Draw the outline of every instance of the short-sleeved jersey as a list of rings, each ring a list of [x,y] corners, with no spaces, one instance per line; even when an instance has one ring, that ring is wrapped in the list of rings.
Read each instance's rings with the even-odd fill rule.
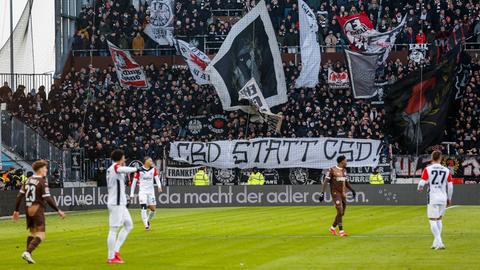
[[[425,181],[429,184],[428,203],[431,204],[446,204],[448,199],[447,188],[448,182],[452,182],[452,177],[449,169],[439,164],[432,164],[423,169],[421,179]]]
[[[107,205],[127,205],[127,200],[125,192],[125,173],[118,172],[119,165],[114,163],[108,168],[106,173],[108,192],[108,200]]]
[[[345,194],[346,187],[347,175],[346,169],[338,167],[339,166],[335,166],[330,168],[327,174],[325,179],[330,183],[330,186],[332,194],[335,193],[339,193],[343,195]]]
[[[134,180],[137,180],[139,183],[139,192],[144,193],[154,193],[154,185],[156,181],[158,186],[159,183],[160,185],[159,177],[156,168],[152,167],[148,170],[146,170],[143,166],[143,170],[137,171],[134,176]],[[131,189],[134,189],[133,185]]]
[[[22,186],[20,192],[25,194],[25,202],[27,208],[37,204],[45,208],[45,203],[44,198],[50,196],[50,192],[49,190],[48,183],[45,177],[42,177],[34,175],[34,176],[28,178]]]

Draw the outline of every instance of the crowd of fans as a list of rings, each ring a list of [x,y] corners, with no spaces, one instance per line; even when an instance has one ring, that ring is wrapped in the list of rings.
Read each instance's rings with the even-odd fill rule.
[[[151,86],[149,90],[133,89],[126,91],[118,86],[114,68],[71,70],[60,87],[53,86],[47,97],[42,86],[37,93],[24,94],[24,89],[21,85],[12,95],[5,86],[0,89],[0,98],[8,103],[7,109],[15,116],[19,118],[60,147],[67,148],[84,147],[88,158],[106,158],[114,148],[120,147],[126,150],[127,155],[132,158],[140,158],[145,155],[161,159],[169,147],[169,142],[180,139],[196,140],[239,139],[261,137],[312,137],[325,136],[379,139],[388,142],[384,135],[385,112],[381,103],[377,104],[370,100],[354,99],[350,89],[331,89],[327,83],[328,67],[340,72],[346,68],[340,62],[334,63],[329,61],[324,63],[321,73],[321,82],[314,89],[294,89],[294,81],[299,73],[299,68],[292,63],[284,63],[288,89],[288,102],[273,109],[283,114],[284,118],[280,134],[271,131],[266,124],[250,122],[247,115],[240,111],[224,112],[218,96],[212,86],[198,86],[194,81],[187,67],[172,67],[165,64],[158,66],[151,64],[144,67]],[[479,154],[480,142],[477,138],[480,131],[478,120],[480,109],[480,61],[474,59],[472,63],[473,75],[465,90],[459,106],[459,117],[453,119],[454,125],[449,129],[445,140],[455,142],[451,149],[451,153],[462,154]],[[227,119],[223,134],[191,135],[185,131],[189,117],[193,116],[223,114]],[[406,66],[398,60],[389,63],[386,69],[386,77],[400,77],[419,67],[411,62]],[[402,152],[393,145],[394,153]]]
[[[383,0],[355,1],[339,0],[333,1],[305,0],[316,14],[319,26],[318,39],[328,52],[335,52],[347,43],[336,18],[338,16],[346,16],[362,12],[368,15],[376,29],[381,32],[389,31],[399,24],[404,16],[407,16],[407,26],[395,41],[399,44],[430,43],[444,39],[452,29],[466,26],[480,33],[480,25],[475,27],[479,20],[480,2],[471,0],[457,1],[434,0],[430,1],[416,0],[408,1]],[[143,29],[150,21],[150,11],[146,0],[94,0],[91,5],[84,6],[77,18],[77,30],[74,36],[73,50],[101,50],[97,54],[106,55],[107,39],[125,49],[134,49],[136,54],[145,54],[144,49],[158,48],[156,43],[143,33]],[[230,29],[240,16],[256,5],[256,0],[176,0],[174,11],[174,35],[188,40],[200,36],[205,36],[210,45],[202,47],[218,48]],[[279,43],[285,52],[295,52],[299,42],[298,5],[297,0],[265,0]]]
[[[69,71],[60,87],[53,86],[47,97],[43,87],[27,95],[21,85],[13,94],[7,84],[0,89],[0,98],[8,103],[7,109],[15,116],[23,120],[61,148],[85,147],[88,158],[106,157],[113,148],[122,147],[130,158],[139,158],[145,155],[160,159],[168,149],[169,142],[178,139],[206,140],[251,138],[264,136],[301,137],[329,136],[379,139],[389,143],[384,133],[385,112],[381,103],[375,103],[370,100],[354,99],[350,89],[330,89],[326,81],[328,69],[344,70],[343,64],[330,62],[323,63],[320,82],[315,89],[294,89],[294,81],[299,73],[299,67],[291,63],[283,63],[288,87],[288,103],[273,109],[283,114],[283,122],[280,134],[272,133],[266,124],[253,123],[242,111],[225,112],[213,87],[196,85],[187,67],[176,67],[150,64],[144,67],[151,86],[148,90],[133,89],[126,91],[118,86],[115,70],[112,66],[104,70],[93,68]],[[305,0],[316,12],[320,28],[319,39],[326,46],[328,52],[335,52],[338,44],[346,44],[335,16],[344,16],[360,12],[368,14],[377,29],[382,32],[387,31],[398,25],[403,15],[407,15],[407,26],[397,39],[397,43],[430,43],[445,39],[447,32],[462,27],[476,34],[480,32],[477,18],[480,4],[473,1],[401,1],[383,0],[381,8],[377,0],[354,2],[343,0],[331,1]],[[149,20],[149,11],[145,0],[95,0],[92,5],[83,7],[78,19],[73,49],[107,49],[107,38],[122,48],[133,48],[136,55],[143,54],[144,48],[153,48],[156,44],[142,33]],[[220,42],[235,21],[234,17],[252,8],[256,2],[252,0],[177,0],[175,4],[175,34],[188,36],[205,35]],[[455,143],[450,150],[456,154],[480,154],[480,126],[478,122],[480,107],[480,62],[476,58],[472,60],[473,73],[458,106],[459,116],[451,120],[450,128],[446,132],[446,140]],[[298,11],[297,0],[266,0],[279,43],[288,51],[293,46],[298,46]],[[211,134],[200,136],[183,135],[189,116],[223,114],[228,118],[223,134]],[[387,62],[383,75],[382,81],[393,81],[418,68],[419,64],[414,61],[403,63],[399,60]],[[393,144],[393,152],[401,153],[400,149]],[[220,9],[233,10],[226,13]]]

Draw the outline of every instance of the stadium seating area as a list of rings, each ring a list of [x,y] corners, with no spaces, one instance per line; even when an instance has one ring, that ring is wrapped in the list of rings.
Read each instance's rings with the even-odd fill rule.
[[[53,87],[47,100],[44,88],[24,96],[21,85],[11,97],[2,90],[1,98],[9,103],[8,109],[62,148],[85,147],[87,156],[93,158],[106,157],[113,148],[119,146],[126,149],[128,157],[137,158],[147,155],[157,158],[162,157],[170,141],[183,138],[202,140],[211,140],[218,137],[231,139],[266,136],[301,137],[328,136],[383,139],[388,144],[388,138],[384,138],[384,111],[382,106],[368,100],[354,99],[350,90],[330,90],[326,81],[328,66],[338,70],[344,69],[341,63],[323,63],[321,83],[314,89],[294,89],[293,82],[298,75],[300,68],[291,63],[284,63],[288,87],[289,102],[275,110],[283,113],[284,119],[281,134],[271,134],[265,125],[250,122],[247,115],[241,112],[224,112],[214,89],[209,86],[197,86],[186,68],[152,64],[145,67],[151,84],[151,89],[123,91],[118,85],[113,67],[104,70],[94,69],[71,70],[60,87]],[[379,23],[379,31],[387,31],[397,24],[401,14],[408,14],[408,27],[397,43],[434,42],[440,40],[446,31],[464,23],[470,26],[476,34],[480,29],[477,25],[478,3],[457,1],[449,4],[436,0],[429,3],[418,1],[383,1],[383,9],[379,9],[377,1],[366,1],[356,6],[347,1],[336,1],[335,6],[323,1],[309,0],[309,4],[316,10],[321,30],[319,36],[339,35],[340,29],[333,16],[363,11],[367,12],[375,23]],[[146,48],[154,43],[140,33],[148,18],[148,12],[143,0],[138,2],[138,7],[130,6],[128,1],[115,1],[96,0],[95,7],[84,7],[78,19],[74,49],[106,49],[105,38],[110,39],[123,48],[131,48],[131,44],[140,44],[139,39],[144,39]],[[454,142],[452,150],[458,154],[480,154],[480,148],[478,119],[480,110],[480,61],[475,58],[472,62],[473,75],[457,107],[458,113],[452,113],[445,140]],[[231,23],[218,20],[219,16],[220,0],[195,0],[187,1],[179,0],[176,4],[176,30],[178,34],[189,36],[206,34],[217,39],[228,33]],[[296,2],[289,0],[267,0],[280,43],[287,47],[298,45]],[[227,117],[226,134],[219,135],[211,134],[193,138],[184,131],[188,116],[222,114]],[[389,62],[385,70],[386,81],[402,77],[419,67],[415,62],[402,63],[397,60]],[[246,10],[253,5],[253,1],[232,1],[220,4],[223,9]],[[392,145],[393,153],[403,153],[398,148]],[[426,38],[417,36],[423,28]]]
[[[314,89],[294,89],[293,82],[298,75],[298,68],[291,63],[285,63],[285,69],[288,85],[289,102],[276,109],[284,114],[284,119],[281,134],[270,134],[266,125],[249,122],[247,115],[241,112],[224,112],[213,87],[196,85],[188,69],[163,65],[156,68],[153,64],[145,68],[152,85],[151,90],[121,90],[116,83],[116,74],[112,67],[105,70],[89,69],[70,71],[61,87],[53,87],[47,99],[42,88],[37,94],[22,95],[23,88],[19,87],[11,100],[7,97],[9,110],[62,148],[85,147],[87,156],[91,158],[107,157],[109,153],[116,145],[126,149],[128,157],[137,158],[147,155],[157,158],[163,157],[164,149],[168,152],[168,143],[173,140],[185,138],[200,140],[249,138],[265,136],[303,137],[328,136],[381,139],[387,142],[382,129],[384,122],[384,111],[381,105],[377,105],[368,100],[354,99],[350,90],[330,89],[326,81],[328,66],[340,71],[344,67],[339,63],[325,63],[322,72],[322,82]],[[458,154],[479,154],[480,142],[477,138],[480,131],[480,126],[476,120],[480,111],[480,63],[476,60],[472,63],[474,74],[459,105],[459,116],[453,114],[451,127],[445,140],[455,142],[454,149]],[[226,134],[219,135],[213,134],[193,137],[185,133],[186,120],[190,116],[223,114],[227,117]],[[398,77],[414,69],[415,65],[411,63],[406,66],[397,61],[388,65],[388,75]],[[402,152],[393,145],[394,154]]]
[[[409,1],[375,0],[355,2],[343,0],[332,1],[305,0],[316,13],[320,28],[319,34],[319,41],[333,52],[338,49],[334,47],[348,44],[341,34],[341,29],[335,17],[362,12],[367,13],[375,26],[381,33],[390,30],[399,24],[403,15],[407,15],[407,26],[401,36],[396,40],[397,44],[428,43],[443,39],[451,29],[464,25],[472,25],[476,22],[480,4],[471,1]],[[139,49],[139,54],[143,53],[142,49],[155,48],[157,44],[142,32],[149,19],[148,6],[145,1],[135,1],[136,5],[130,5],[128,0],[96,0],[94,6],[85,6],[80,13],[73,45],[74,50],[107,50],[107,39],[124,49]],[[175,11],[175,35],[187,39],[200,35],[207,36],[208,40],[220,43],[229,30],[237,15],[248,10],[255,4],[255,0],[177,0]],[[288,48],[298,46],[298,12],[297,2],[292,0],[266,0],[274,28],[277,32],[277,40],[287,53]]]

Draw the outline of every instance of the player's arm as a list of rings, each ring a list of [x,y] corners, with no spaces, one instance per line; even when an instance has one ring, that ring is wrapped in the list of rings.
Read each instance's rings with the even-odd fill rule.
[[[125,173],[125,174],[137,172],[138,169],[134,167],[123,166],[119,166],[117,163],[114,168],[115,172],[118,173]]]
[[[352,193],[353,197],[356,197],[356,192],[353,188],[350,182],[347,180],[346,182],[346,186]]]
[[[139,180],[140,174],[139,172],[136,172],[133,178],[133,181],[131,187],[130,193],[130,197],[133,198],[134,196],[135,191],[138,180]]]
[[[428,182],[428,173],[427,168],[424,168],[422,173],[420,182],[418,183],[417,190],[418,192],[422,192],[424,187]]]
[[[19,220],[19,213],[20,205],[23,200],[25,196],[25,184],[22,184],[22,186],[19,192],[16,197],[15,209],[12,216],[12,220],[15,222]]]
[[[55,210],[62,219],[66,217],[65,216],[64,212],[59,209],[55,201],[53,200],[49,191],[48,182],[45,181],[44,185],[42,185],[42,197],[53,210]]]
[[[162,184],[160,178],[156,169],[155,167],[154,170],[154,180],[157,186],[158,192],[162,192],[163,191],[162,188]]]
[[[452,204],[453,188],[453,181],[452,176],[449,172],[447,186],[447,194],[448,198],[447,203],[447,207],[451,205]]]
[[[320,194],[319,201],[322,202],[324,200],[326,187],[329,182],[330,182],[332,177],[332,173],[330,169],[326,175],[322,184],[322,189]]]

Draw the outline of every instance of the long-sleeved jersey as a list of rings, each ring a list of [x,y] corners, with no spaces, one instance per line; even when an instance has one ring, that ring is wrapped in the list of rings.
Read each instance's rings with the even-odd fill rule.
[[[451,200],[453,192],[453,186],[452,177],[449,169],[439,164],[435,163],[428,166],[424,169],[421,178],[421,180],[418,185],[419,188],[423,188],[424,185],[428,183],[430,188],[429,187],[428,199],[429,197],[428,204],[447,204],[447,199]]]
[[[107,170],[106,176],[107,180],[108,194],[108,200],[107,205],[127,205],[127,199],[125,191],[125,176],[124,174],[136,172],[138,170],[133,167],[121,166],[115,163],[114,162]]]
[[[152,167],[148,169],[142,166],[142,169],[141,169],[135,173],[130,194],[130,196],[134,196],[135,188],[138,181],[139,185],[139,192],[142,193],[155,193],[154,184],[155,182],[159,188],[161,186],[161,182],[158,174],[156,168]]]

